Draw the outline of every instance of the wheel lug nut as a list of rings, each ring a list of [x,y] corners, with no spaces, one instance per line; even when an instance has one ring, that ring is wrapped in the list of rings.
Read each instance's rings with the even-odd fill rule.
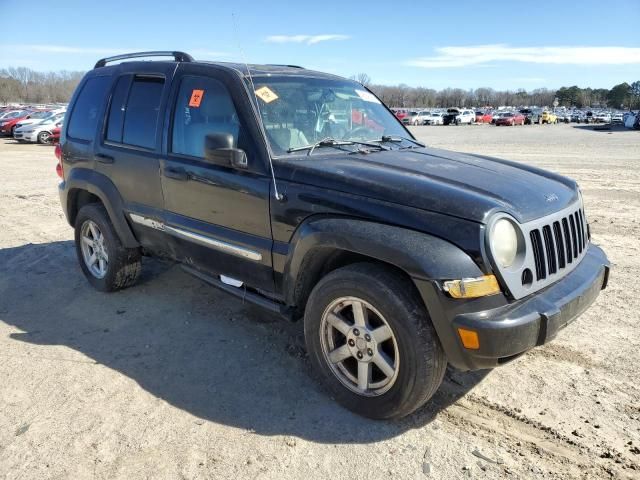
[[[360,352],[357,353],[357,358],[360,359],[364,358],[363,357],[363,354]]]
[[[359,330],[358,329],[354,329],[353,332],[355,336],[359,336],[360,334]]]
[[[367,342],[371,341],[371,336],[369,334],[365,334],[365,339]]]
[[[367,353],[369,356],[373,356],[373,352],[372,349],[368,348],[370,349],[367,349]]]
[[[355,345],[355,341],[353,339],[349,339],[348,342],[349,346],[353,347]]]

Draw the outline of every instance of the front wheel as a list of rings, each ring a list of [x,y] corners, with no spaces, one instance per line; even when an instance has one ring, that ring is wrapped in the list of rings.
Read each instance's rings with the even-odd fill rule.
[[[37,143],[42,144],[48,143],[50,136],[50,132],[45,131],[41,131],[37,136]]]
[[[322,382],[338,402],[358,414],[375,419],[397,418],[410,414],[425,403],[436,392],[443,378],[447,361],[428,314],[409,279],[390,269],[375,264],[359,263],[338,269],[325,276],[315,287],[307,304],[304,321],[305,339],[311,362]]]

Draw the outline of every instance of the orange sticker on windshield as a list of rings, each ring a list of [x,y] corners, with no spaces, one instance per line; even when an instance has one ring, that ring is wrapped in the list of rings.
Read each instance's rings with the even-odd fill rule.
[[[197,89],[193,89],[192,92],[188,106],[191,107],[197,108],[200,106],[202,99],[204,95],[204,90]]]
[[[269,103],[279,98],[269,87],[265,86],[264,86],[254,91],[256,92],[254,93],[266,103]]]

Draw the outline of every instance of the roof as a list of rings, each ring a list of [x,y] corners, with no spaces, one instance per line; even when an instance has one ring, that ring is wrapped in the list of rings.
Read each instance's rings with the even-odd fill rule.
[[[251,64],[227,62],[209,61],[199,61],[194,59],[189,54],[178,51],[152,51],[148,52],[140,52],[124,54],[101,59],[96,63],[94,69],[108,68],[107,63],[119,61],[124,61],[121,63],[142,63],[141,61],[130,61],[134,59],[154,57],[174,57],[173,61],[162,60],[157,63],[171,64],[182,63],[196,63],[202,65],[209,65],[233,70],[243,76],[248,76],[249,71],[252,76],[256,76],[277,74],[284,75],[311,76],[318,78],[336,79],[341,77],[334,75],[306,69],[297,65],[275,64]],[[143,62],[148,65],[148,61]],[[115,67],[118,65],[110,65]]]

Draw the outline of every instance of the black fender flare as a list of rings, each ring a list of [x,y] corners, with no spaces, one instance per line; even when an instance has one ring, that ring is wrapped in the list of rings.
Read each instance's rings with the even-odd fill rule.
[[[392,265],[406,272],[414,281],[467,278],[475,278],[484,274],[469,255],[453,244],[438,237],[396,226],[349,218],[321,217],[311,217],[298,227],[290,242],[291,247],[288,254],[283,273],[283,291],[287,305],[296,305],[300,294],[300,283],[305,274],[305,266],[313,250],[320,248],[341,250],[366,256]]]
[[[131,229],[125,216],[124,203],[116,187],[108,177],[91,169],[81,168],[73,168],[64,183],[64,188],[61,188],[61,192],[65,192],[62,200],[69,223],[73,225],[73,220],[76,214],[74,205],[76,192],[84,190],[98,197],[104,206],[117,233],[125,248],[135,248],[140,246]]]

